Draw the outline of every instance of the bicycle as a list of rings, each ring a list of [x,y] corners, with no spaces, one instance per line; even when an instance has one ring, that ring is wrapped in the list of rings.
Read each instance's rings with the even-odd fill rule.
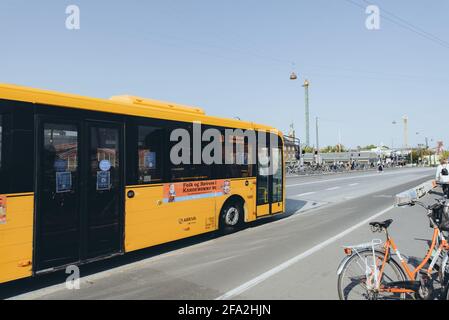
[[[372,300],[384,299],[389,300],[404,300],[408,297],[416,299],[428,300],[433,298],[433,289],[432,275],[435,268],[440,269],[439,277],[444,278],[448,259],[449,245],[444,235],[439,229],[439,212],[445,205],[445,200],[438,200],[435,204],[428,206],[421,202],[415,200],[397,206],[410,206],[419,205],[426,209],[430,224],[434,230],[431,244],[427,254],[418,267],[412,271],[402,256],[388,230],[393,221],[392,219],[381,222],[374,222],[370,223],[372,233],[385,233],[387,240],[381,248],[382,241],[377,239],[362,245],[344,247],[344,251],[347,256],[341,263],[337,271],[338,279],[338,292],[340,300],[351,300],[359,294],[359,299]],[[399,260],[399,264],[392,256],[392,250]],[[349,274],[353,267],[356,271],[354,275]],[[438,260],[443,260],[441,264],[437,265]],[[439,279],[443,284],[445,279]],[[348,278],[349,284],[344,283]],[[358,287],[363,289],[357,292]],[[429,267],[424,269],[429,262]]]
[[[287,163],[286,168],[286,173],[290,175],[296,175],[300,173],[301,166],[300,166],[299,162],[289,162],[291,163]]]

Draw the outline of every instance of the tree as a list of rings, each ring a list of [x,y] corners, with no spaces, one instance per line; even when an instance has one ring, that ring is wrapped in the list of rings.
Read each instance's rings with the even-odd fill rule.
[[[326,147],[321,149],[320,151],[323,153],[328,153],[332,152],[332,146],[328,146]]]
[[[322,153],[332,153],[341,152],[345,152],[348,150],[343,146],[345,145],[337,145],[335,146],[328,146],[322,149],[321,150]]]
[[[420,159],[421,155],[419,151],[414,149],[414,150],[411,151],[411,153],[413,160],[413,164],[418,163],[419,161],[419,157]],[[408,155],[407,160],[409,163],[412,159],[410,157],[410,155]]]
[[[427,156],[430,156],[434,154],[431,150],[427,149],[413,149],[411,152],[411,154],[413,158],[413,163],[419,163],[420,157],[421,159],[422,162],[423,160],[423,158]],[[412,158],[411,160],[410,153],[406,158],[408,162],[411,162]],[[449,153],[448,152],[446,159],[449,157]],[[442,157],[444,158],[444,154]]]
[[[303,148],[303,152],[306,153],[314,153],[315,149],[315,148],[308,146],[304,146]]]
[[[378,147],[376,145],[370,144],[372,145],[368,145],[364,147],[361,147],[361,150],[365,150],[363,151],[375,149]]]
[[[449,151],[445,151],[440,155],[440,159],[449,159]]]

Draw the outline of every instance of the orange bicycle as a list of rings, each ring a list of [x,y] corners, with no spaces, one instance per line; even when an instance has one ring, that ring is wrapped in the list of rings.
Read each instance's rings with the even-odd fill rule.
[[[338,292],[340,300],[388,300],[422,299],[427,300],[433,298],[433,289],[432,274],[437,266],[444,270],[446,266],[436,265],[439,260],[447,261],[449,246],[445,237],[439,227],[442,209],[447,208],[445,200],[438,200],[434,205],[428,206],[418,201],[413,201],[398,206],[410,206],[419,205],[426,209],[430,224],[434,230],[431,244],[426,256],[416,269],[412,270],[402,256],[388,230],[394,220],[388,220],[381,222],[374,222],[370,223],[372,231],[386,234],[386,242],[382,245],[382,240],[373,240],[372,242],[355,246],[348,246],[343,249],[347,257],[343,260],[338,269]],[[392,257],[393,253],[399,259],[399,263]],[[445,275],[440,273],[440,277]]]

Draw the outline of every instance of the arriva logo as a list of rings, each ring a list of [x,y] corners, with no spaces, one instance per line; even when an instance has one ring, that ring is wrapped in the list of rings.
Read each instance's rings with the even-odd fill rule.
[[[180,223],[178,224],[183,224],[187,223],[194,222],[196,221],[196,217],[188,217],[184,218],[180,218],[178,222]]]

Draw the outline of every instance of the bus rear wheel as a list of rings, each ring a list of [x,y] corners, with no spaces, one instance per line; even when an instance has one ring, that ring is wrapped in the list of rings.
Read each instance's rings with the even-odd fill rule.
[[[232,201],[225,204],[222,209],[220,215],[220,229],[221,233],[225,234],[229,234],[238,231],[242,227],[244,219],[244,214],[243,205],[241,201]]]

